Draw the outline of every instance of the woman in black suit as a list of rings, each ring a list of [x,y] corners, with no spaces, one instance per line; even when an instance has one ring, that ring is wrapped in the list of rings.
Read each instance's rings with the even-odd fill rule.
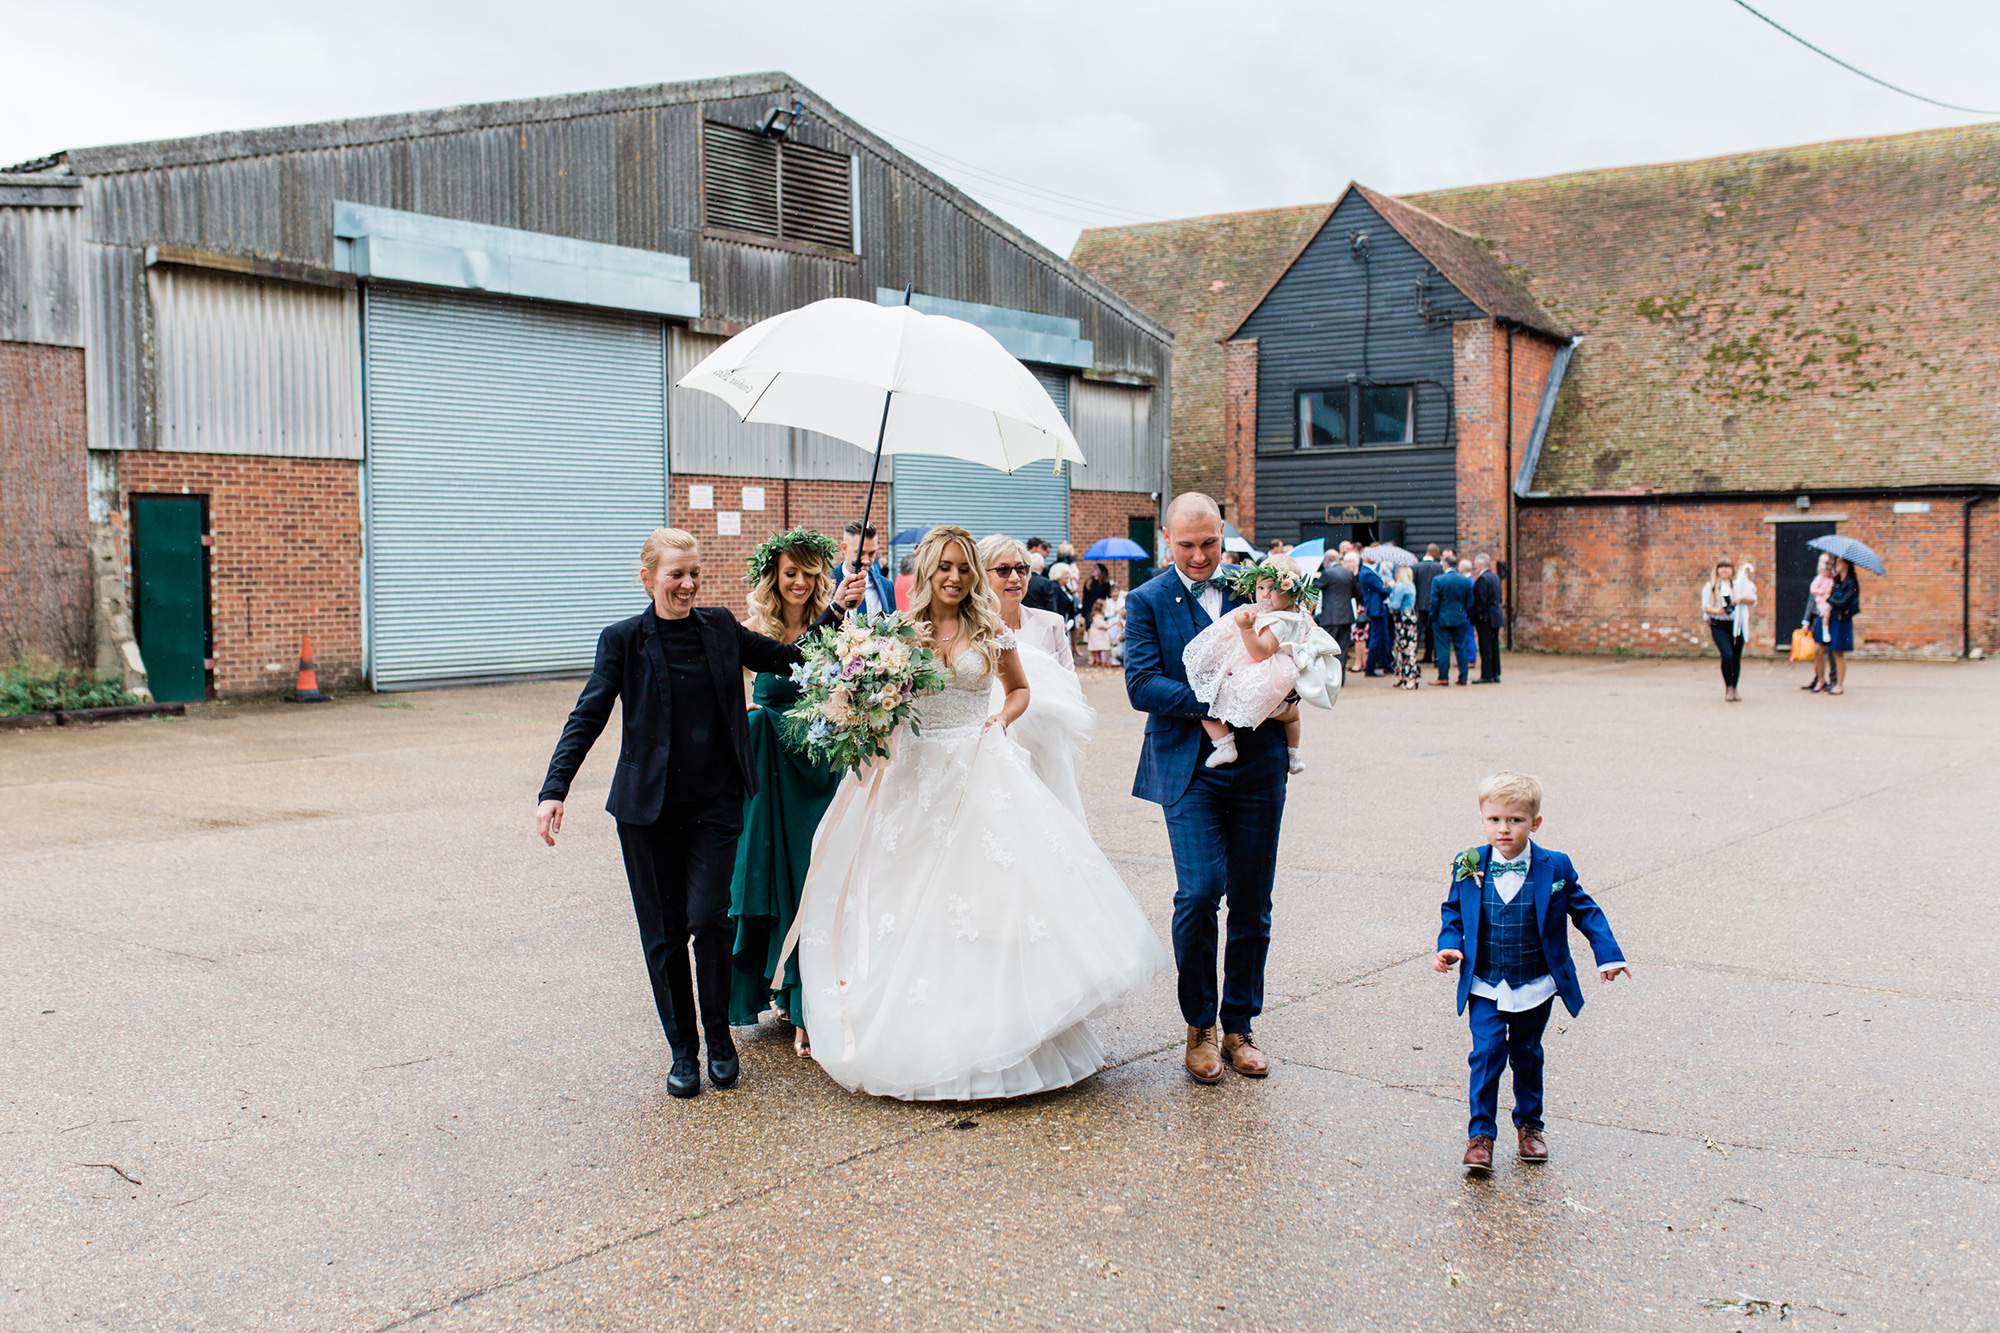
[[[536,832],[553,847],[573,776],[606,723],[614,700],[622,706],[622,744],[606,807],[615,818],[658,1012],[673,1055],[667,1090],[679,1098],[700,1092],[697,1016],[707,1048],[709,1081],[719,1089],[734,1085],[740,1068],[727,1023],[731,940],[729,893],[745,796],[755,790],[743,688],[743,669],[786,673],[804,659],[797,648],[749,631],[724,608],[693,606],[702,580],[697,539],[678,529],[658,529],[648,537],[641,551],[640,580],[653,598],[650,608],[606,628],[600,635],[593,671],[565,725],[540,792]],[[811,628],[834,623],[862,597],[861,574],[844,582],[836,602]]]

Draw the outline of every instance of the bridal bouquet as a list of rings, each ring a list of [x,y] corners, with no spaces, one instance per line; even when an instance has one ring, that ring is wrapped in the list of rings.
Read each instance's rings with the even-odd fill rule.
[[[916,730],[912,701],[917,694],[941,690],[947,681],[931,650],[920,645],[918,626],[897,612],[851,615],[840,624],[823,628],[799,643],[805,658],[791,677],[804,694],[786,716],[803,725],[805,746],[815,757],[836,767],[855,769],[888,752],[887,740],[898,724],[908,719]]]

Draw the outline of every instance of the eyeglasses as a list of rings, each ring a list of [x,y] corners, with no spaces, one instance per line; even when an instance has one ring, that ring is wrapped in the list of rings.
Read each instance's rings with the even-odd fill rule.
[[[1013,577],[1028,577],[1032,568],[1027,564],[1023,564],[999,565],[989,567],[988,571],[992,576],[1002,579]]]

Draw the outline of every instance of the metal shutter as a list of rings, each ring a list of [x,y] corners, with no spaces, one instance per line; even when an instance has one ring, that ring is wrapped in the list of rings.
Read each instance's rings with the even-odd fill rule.
[[[1070,486],[1067,465],[1056,473],[1052,459],[1028,464],[1012,474],[961,460],[913,454],[896,455],[892,532],[953,522],[970,530],[976,538],[1002,532],[1024,540],[1040,536],[1054,545],[1068,538]],[[1067,419],[1069,412],[1069,371],[1058,368],[1029,366]]]
[[[372,287],[366,301],[367,530],[372,678],[378,690],[589,670],[599,629],[644,607],[644,593],[634,584],[639,546],[666,515],[663,328],[656,319],[494,299]]]

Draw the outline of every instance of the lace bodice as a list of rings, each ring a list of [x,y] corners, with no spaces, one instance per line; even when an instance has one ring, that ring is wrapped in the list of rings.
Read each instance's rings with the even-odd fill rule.
[[[983,654],[969,646],[954,659],[951,673],[944,690],[918,697],[915,708],[922,725],[921,735],[928,738],[939,732],[980,726],[993,710],[990,688],[991,672]],[[997,649],[1012,649],[1018,645],[1013,631],[1004,631],[994,642]]]

